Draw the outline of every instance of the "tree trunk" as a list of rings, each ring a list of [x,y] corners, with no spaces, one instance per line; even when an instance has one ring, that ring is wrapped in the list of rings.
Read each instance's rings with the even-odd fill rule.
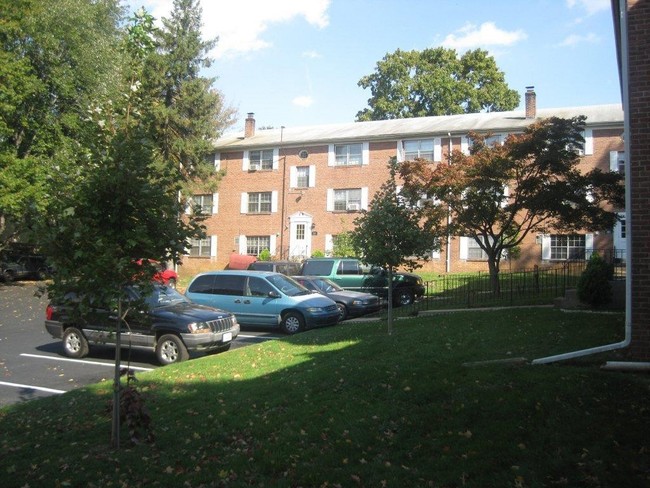
[[[388,299],[387,321],[388,323],[388,334],[391,335],[393,326],[393,272],[392,267],[388,267],[388,291],[387,289]]]
[[[488,257],[488,262],[490,281],[490,285],[492,292],[495,296],[500,296],[499,266],[498,259],[494,258]]]

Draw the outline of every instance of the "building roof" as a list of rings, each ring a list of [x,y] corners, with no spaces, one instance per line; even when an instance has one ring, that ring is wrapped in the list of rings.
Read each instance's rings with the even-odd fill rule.
[[[511,111],[424,117],[321,125],[290,127],[268,129],[257,129],[252,137],[244,138],[244,132],[225,135],[215,141],[215,148],[222,151],[237,150],[254,147],[286,147],[352,141],[395,140],[403,138],[412,138],[424,135],[430,136],[464,135],[471,131],[500,133],[504,132],[521,131],[535,119],[527,119],[523,110]],[[585,114],[588,127],[623,125],[623,110],[620,104],[547,109],[537,109],[536,120],[551,117],[569,118]]]

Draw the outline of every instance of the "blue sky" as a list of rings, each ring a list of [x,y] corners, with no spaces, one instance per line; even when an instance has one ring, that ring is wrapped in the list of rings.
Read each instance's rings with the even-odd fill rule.
[[[616,103],[621,103],[610,0],[201,0],[205,38],[220,37],[212,55],[215,61],[206,75],[218,77],[214,86],[222,92],[227,103],[237,109],[240,118],[232,130],[242,130],[247,112],[254,112],[258,127],[296,126],[351,122],[359,111],[366,107],[370,92],[356,85],[361,78],[374,72],[378,61],[396,50],[420,50],[440,46],[456,49],[459,54],[469,49],[482,48],[494,56],[510,87],[521,93],[522,105],[526,86],[535,85],[538,109]],[[156,17],[168,16],[173,0],[127,0],[132,9],[143,6]]]

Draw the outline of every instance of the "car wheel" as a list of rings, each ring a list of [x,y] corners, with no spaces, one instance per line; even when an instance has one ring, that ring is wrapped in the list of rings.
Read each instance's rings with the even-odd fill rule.
[[[156,355],[158,360],[162,365],[166,365],[187,360],[189,358],[189,354],[185,345],[179,337],[173,334],[167,334],[159,337],[156,347]]]
[[[74,358],[83,358],[89,353],[89,346],[87,340],[81,331],[75,327],[68,327],[64,332],[62,337],[63,349],[66,356]]]
[[[281,329],[287,334],[296,334],[304,329],[304,321],[303,317],[299,314],[294,312],[287,312],[283,317],[281,324]]]
[[[171,288],[176,289],[176,284],[177,286],[176,279],[172,278],[171,278],[168,282],[168,286]]]
[[[15,277],[14,273],[8,270],[4,270],[6,271],[2,274],[3,280],[7,283],[13,282],[15,279]]]
[[[339,322],[344,320],[348,317],[348,312],[346,306],[342,303],[337,303],[337,307],[339,312]]]
[[[398,289],[393,293],[395,294],[394,298],[394,302],[395,306],[405,306],[410,305],[414,303],[414,295],[412,291],[406,288],[402,289]]]

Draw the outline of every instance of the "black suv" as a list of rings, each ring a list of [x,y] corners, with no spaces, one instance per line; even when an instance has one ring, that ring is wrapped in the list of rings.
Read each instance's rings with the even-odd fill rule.
[[[308,276],[317,276],[327,278],[345,289],[371,293],[387,299],[388,289],[387,272],[378,266],[366,266],[357,259],[351,258],[309,258],[304,261],[299,275]],[[410,273],[397,272],[393,274],[393,305],[398,306],[409,305],[424,295],[425,289],[422,278],[417,275]]]
[[[142,296],[137,288],[127,288],[128,301],[134,304],[144,304],[144,308],[136,305],[127,313],[120,337],[122,346],[147,349],[155,352],[159,362],[164,365],[189,359],[189,352],[219,352],[228,350],[240,331],[240,327],[234,315],[222,310],[193,303],[175,290],[166,286],[156,285],[150,294]],[[89,354],[89,345],[116,345],[116,311],[101,307],[82,311],[75,293],[69,293],[62,304],[49,303],[46,310],[45,328],[52,337],[62,339],[64,352],[68,357],[81,358]]]

